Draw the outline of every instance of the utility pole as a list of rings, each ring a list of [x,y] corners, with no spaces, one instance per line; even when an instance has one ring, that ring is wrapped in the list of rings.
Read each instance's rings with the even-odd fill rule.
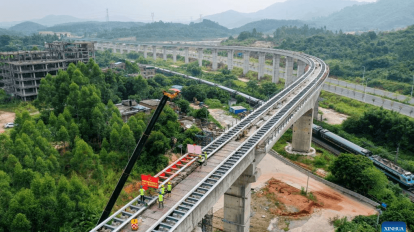
[[[400,144],[399,142],[396,153],[395,162],[397,165],[398,157],[398,156]]]
[[[309,173],[308,175],[307,181],[306,192],[306,197],[307,195],[308,187],[309,177]]]
[[[152,21],[153,23],[154,21],[154,13],[151,13]]]
[[[202,22],[202,14],[200,14],[200,22]]]
[[[413,94],[414,82],[414,74],[413,76],[413,81],[411,93],[411,98]]]
[[[109,16],[108,7],[106,10],[106,22],[109,22]]]
[[[366,94],[366,90],[369,79],[368,77],[366,80],[366,85],[364,87],[364,91],[363,102],[365,103]]]

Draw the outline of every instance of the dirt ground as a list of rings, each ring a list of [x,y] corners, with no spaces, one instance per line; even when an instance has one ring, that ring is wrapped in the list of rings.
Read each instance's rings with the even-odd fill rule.
[[[246,83],[250,81],[250,79],[238,77],[240,78],[237,79],[243,82],[247,82]]]
[[[4,126],[5,124],[10,122],[14,122],[15,118],[15,113],[10,112],[0,111],[0,133],[3,133],[5,130]]]
[[[268,48],[272,48],[274,46],[272,42],[261,41],[257,41],[251,45],[253,46],[251,47],[257,47]]]
[[[316,197],[316,202],[309,201],[305,196],[300,195],[300,191],[301,187],[306,187],[307,179],[306,175],[285,164],[268,154],[264,158],[258,166],[262,173],[257,182],[251,184],[252,191],[251,214],[251,226],[250,231],[254,232],[263,231],[279,232],[288,227],[288,231],[301,232],[320,232],[334,231],[334,227],[331,225],[330,220],[335,217],[341,218],[346,216],[350,219],[358,215],[371,215],[376,213],[374,208],[366,204],[339,192],[313,179],[309,179],[308,191],[313,193]],[[223,223],[221,220],[223,216],[224,196],[213,206],[214,218],[214,227],[219,230],[223,230]],[[263,189],[269,189],[267,196],[263,193]],[[267,182],[273,178],[269,185]]]
[[[327,123],[332,125],[343,124],[341,123],[349,117],[350,116],[343,114],[339,113],[331,109],[327,109],[325,108],[319,107],[319,109],[322,113],[323,111],[323,120]]]
[[[229,125],[231,126],[236,123],[236,119],[229,115],[226,115],[224,110],[220,109],[209,109],[209,113],[224,127],[228,127],[226,126]]]

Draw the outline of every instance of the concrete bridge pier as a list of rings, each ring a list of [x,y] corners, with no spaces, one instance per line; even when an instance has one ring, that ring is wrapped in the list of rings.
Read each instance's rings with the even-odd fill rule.
[[[298,63],[297,70],[297,78],[298,78],[304,74],[305,72],[306,63],[300,60],[298,60],[297,65]]]
[[[173,62],[176,63],[177,61],[177,47],[174,47],[172,48],[173,52]]]
[[[258,80],[259,80],[264,77],[265,69],[265,53],[263,52],[259,52],[258,63],[259,61],[258,66]]]
[[[273,54],[273,70],[272,83],[276,83],[276,85],[279,81],[280,69],[279,71],[280,67],[280,55],[278,54]]]
[[[167,60],[167,56],[166,47],[162,47],[163,56],[163,60],[166,61]]]
[[[188,64],[189,62],[189,47],[186,47],[184,48],[185,52],[185,64]]]
[[[250,51],[244,51],[243,54],[244,61],[243,68],[243,75],[246,75],[247,74],[249,70],[250,58]]]
[[[285,87],[289,86],[290,84],[294,82],[293,77],[293,66],[294,64],[293,57],[286,57],[285,77]]]
[[[202,67],[203,53],[203,48],[197,48],[198,54],[198,62],[200,67]]]
[[[216,49],[212,49],[212,70],[215,71],[217,70],[218,66],[217,62],[218,50]]]
[[[148,45],[143,45],[144,58],[147,59],[147,49]]]
[[[293,151],[302,152],[309,152],[311,147],[312,131],[313,117],[314,111],[313,107],[306,112],[293,124],[292,145],[292,149]],[[316,103],[317,105],[317,100]]]
[[[251,188],[251,184],[257,181],[261,174],[260,170],[257,166],[266,154],[265,147],[255,150],[255,158],[253,161],[224,194],[224,231],[229,232],[248,232],[250,229],[250,218]]]
[[[228,50],[227,53],[228,57],[227,58],[227,62],[228,70],[232,70],[233,68],[233,64],[234,50]]]
[[[156,46],[152,46],[153,50],[153,58],[155,62],[156,59]]]

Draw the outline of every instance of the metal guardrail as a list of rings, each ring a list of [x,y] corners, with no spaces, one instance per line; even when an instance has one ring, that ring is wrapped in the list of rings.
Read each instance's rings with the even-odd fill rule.
[[[309,96],[322,84],[326,66],[323,62],[321,62],[323,71],[312,81],[284,107],[270,119],[257,131],[243,143],[228,157],[219,165],[195,187],[148,230],[153,232],[160,231],[173,231],[206,197],[236,166],[248,154],[252,151],[255,147],[276,125],[280,125],[286,127],[298,109],[304,106],[305,102],[309,100]],[[295,82],[296,84],[304,80],[307,77],[302,77]],[[312,62],[312,73],[315,69],[315,63]]]
[[[203,149],[208,153],[208,157],[210,157],[221,148],[249,126],[258,118],[272,109],[274,105],[285,98],[298,88],[299,84],[311,74],[313,69],[309,69],[303,76],[294,82],[294,83],[283,90],[270,99],[257,109],[247,116],[239,123],[235,125]],[[156,201],[156,197],[146,197],[148,206],[139,205],[139,197],[137,197],[94,228],[91,232],[99,231],[103,228],[108,229],[114,232],[120,231],[125,226],[129,223],[130,219],[135,218],[144,211],[150,205],[154,204]],[[188,164],[175,173],[175,176],[189,166]],[[170,165],[157,175],[159,175],[172,167],[172,165]],[[165,184],[172,178],[169,178],[161,184]],[[190,162],[194,162],[197,158],[193,158]],[[214,85],[218,86],[216,83],[208,82]],[[127,211],[127,209],[131,209],[132,213]],[[308,63],[313,63],[309,58]],[[205,80],[199,79],[201,83]]]

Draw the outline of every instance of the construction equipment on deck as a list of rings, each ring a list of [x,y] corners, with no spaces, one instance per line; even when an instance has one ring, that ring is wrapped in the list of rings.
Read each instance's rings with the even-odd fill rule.
[[[112,209],[130,174],[134,165],[140,156],[147,140],[157,120],[168,100],[169,99],[173,99],[178,96],[179,92],[169,93],[164,90],[163,96],[158,105],[146,129],[133,152],[133,153],[124,170],[104,210],[97,224],[99,225],[104,220],[109,216]]]

